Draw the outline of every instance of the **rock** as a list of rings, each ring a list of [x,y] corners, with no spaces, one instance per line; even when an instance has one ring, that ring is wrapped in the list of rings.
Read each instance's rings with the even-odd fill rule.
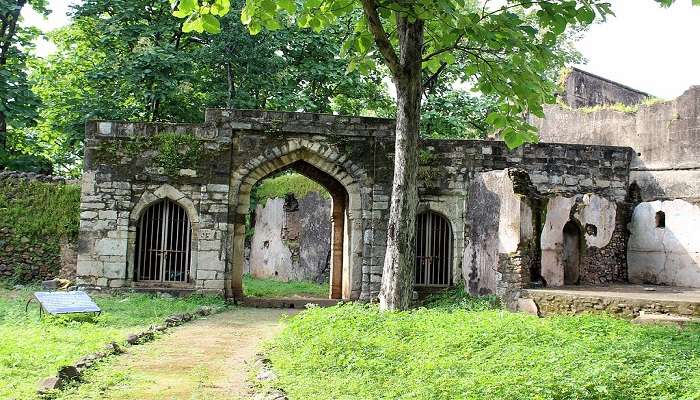
[[[166,326],[170,327],[180,325],[183,321],[183,319],[181,315],[174,315],[169,317],[165,320],[165,322]]]
[[[196,313],[201,316],[207,316],[211,314],[212,314],[213,310],[211,307],[205,306],[200,306],[196,312]]]
[[[18,284],[16,285],[14,285],[13,288],[15,290],[22,290],[26,287],[24,285]]]
[[[58,377],[53,376],[42,379],[39,384],[37,392],[42,395],[58,389],[62,386],[62,380]]]
[[[700,319],[683,316],[666,314],[644,313],[632,320],[632,323],[644,325],[660,325],[683,326],[692,323],[699,323]]]
[[[47,290],[55,290],[58,288],[59,284],[59,280],[57,279],[53,279],[51,280],[47,280],[42,282],[42,289]]]
[[[77,379],[80,377],[80,373],[76,366],[71,365],[61,367],[58,371],[58,377],[61,381],[65,382]]]
[[[538,307],[534,300],[526,298],[519,298],[517,302],[517,311],[537,316],[540,316],[539,308]]]
[[[259,372],[256,378],[260,381],[268,381],[277,379],[277,375],[272,370],[268,369],[263,369],[263,370]]]
[[[76,363],[75,366],[78,370],[81,370],[91,366],[97,359],[98,358],[94,355],[89,355],[81,357]]]
[[[134,345],[138,344],[139,338],[137,335],[133,334],[128,334],[126,340],[126,342],[130,345]]]
[[[112,342],[105,345],[105,351],[112,354],[120,354],[124,352],[119,345],[115,342]]]
[[[169,293],[165,292],[161,292],[163,293],[160,293],[160,297],[166,299],[173,299],[173,296]]]

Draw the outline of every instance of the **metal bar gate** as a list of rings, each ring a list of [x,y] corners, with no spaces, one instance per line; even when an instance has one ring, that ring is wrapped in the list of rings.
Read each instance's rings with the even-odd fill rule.
[[[416,257],[415,286],[434,287],[450,286],[452,282],[452,233],[449,221],[441,215],[432,211],[429,211],[416,216],[416,232],[415,251]]]
[[[177,282],[184,283],[189,282],[190,276],[191,225],[186,211],[173,201],[167,199],[150,206],[140,218],[137,228],[135,258],[136,268],[136,280],[140,281],[163,282]]]

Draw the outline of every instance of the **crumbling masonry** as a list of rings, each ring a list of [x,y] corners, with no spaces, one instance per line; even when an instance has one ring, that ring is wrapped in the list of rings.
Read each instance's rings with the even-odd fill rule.
[[[272,173],[291,168],[322,184],[332,196],[331,298],[370,300],[376,297],[380,287],[393,164],[393,120],[316,114],[210,109],[203,124],[159,124],[98,121],[87,123],[85,165],[82,187],[81,224],[77,273],[83,283],[106,287],[169,288],[198,291],[222,291],[231,296],[242,296],[245,225],[252,185]],[[663,271],[647,253],[650,218],[657,209],[666,211],[666,236],[688,234],[676,224],[681,207],[697,217],[699,193],[697,162],[698,89],[673,102],[642,109],[634,116],[605,110],[590,114],[552,107],[543,121],[534,121],[541,129],[543,142],[509,151],[501,141],[422,140],[418,212],[433,211],[449,221],[451,284],[462,282],[475,294],[497,294],[512,305],[523,288],[540,285],[593,284],[648,280],[664,283],[700,286],[700,261],[696,252],[679,266],[684,272],[674,274],[666,263]],[[172,202],[174,209],[185,209],[189,235],[166,239],[159,227],[151,240],[143,221],[149,208],[162,201]],[[157,275],[158,279],[142,279],[143,254],[156,254],[157,264],[167,272],[178,250],[164,245],[176,241],[188,259],[176,265],[186,267],[185,275]],[[680,136],[680,124],[686,143],[669,139],[662,143],[640,142],[662,130]],[[691,169],[682,169],[686,186],[682,187],[665,173],[686,161]],[[655,123],[643,124],[653,115]]]

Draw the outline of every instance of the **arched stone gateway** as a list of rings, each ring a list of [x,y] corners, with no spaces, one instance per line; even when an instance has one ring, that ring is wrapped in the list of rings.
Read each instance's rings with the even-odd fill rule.
[[[311,149],[312,144],[306,140],[294,140],[265,152],[268,157],[254,159],[245,164],[231,175],[230,208],[236,211],[229,232],[233,246],[230,262],[231,279],[230,286],[232,296],[238,297],[243,295],[242,279],[244,258],[245,218],[249,211],[251,190],[257,182],[272,174],[285,169],[292,169],[319,183],[332,195],[332,227],[331,290],[330,297],[334,299],[351,299],[353,276],[361,275],[361,252],[349,252],[353,243],[359,243],[363,233],[360,219],[361,213],[361,196],[360,185],[366,182],[366,174],[351,162],[347,160],[341,167],[337,163],[341,156],[328,149],[322,154]]]
[[[241,297],[246,217],[250,206],[250,194],[256,182],[276,172],[290,168],[316,181],[328,190],[332,198],[332,246],[331,297],[353,300],[371,300],[377,297],[381,282],[393,172],[394,120],[331,115],[208,109],[204,124],[161,124],[96,121],[86,125],[86,155],[82,189],[78,276],[81,283],[99,286],[222,292],[231,297]],[[510,153],[499,141],[425,140],[420,142],[421,164],[418,173],[419,213],[428,211],[440,213],[445,235],[432,235],[441,241],[442,274],[439,285],[460,283],[466,279],[485,292],[504,295],[528,286],[531,263],[539,264],[537,235],[543,229],[527,216],[544,215],[547,199],[570,198],[589,192],[613,205],[625,202],[630,156],[628,148],[548,144],[527,145]],[[134,272],[138,223],[145,209],[166,199],[186,211],[191,227],[189,279],[170,282],[138,279]],[[588,259],[603,254],[625,254],[616,237],[625,233],[624,221],[602,224],[584,214],[586,223],[597,225],[597,237],[585,239],[599,247],[601,251],[587,251],[580,262],[586,269],[598,264]],[[159,148],[163,134],[171,141],[182,141],[173,147]],[[617,276],[600,270],[596,278],[614,281]],[[581,165],[599,172],[595,178],[585,175]],[[588,207],[597,209],[607,204],[598,199]],[[584,270],[582,284],[596,271]],[[561,210],[561,217],[568,217],[571,207]]]

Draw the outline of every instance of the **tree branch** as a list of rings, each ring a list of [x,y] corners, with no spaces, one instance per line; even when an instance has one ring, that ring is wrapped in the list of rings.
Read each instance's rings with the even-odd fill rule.
[[[377,5],[375,0],[362,0],[363,9],[368,22],[368,27],[374,38],[379,51],[385,60],[387,65],[395,77],[403,74],[399,59],[393,47],[390,42],[381,22],[380,18],[377,12]]]

